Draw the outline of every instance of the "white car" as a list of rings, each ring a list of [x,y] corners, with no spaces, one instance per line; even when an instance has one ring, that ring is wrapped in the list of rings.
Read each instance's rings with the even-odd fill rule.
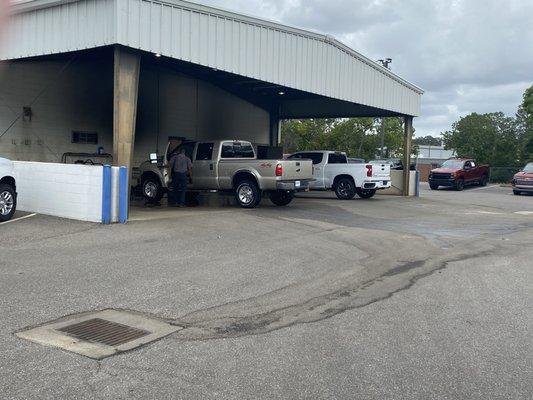
[[[4,222],[10,220],[14,214],[16,210],[17,195],[16,190],[16,183],[13,174],[13,163],[9,160],[0,157],[0,222]]]
[[[314,181],[311,181],[309,185],[310,190],[333,190],[338,198],[344,200],[352,199],[356,194],[362,198],[370,198],[374,196],[377,190],[387,189],[391,187],[390,165],[385,163],[379,164],[364,164],[349,163],[346,153],[331,151],[306,151],[292,154],[287,158],[292,159],[311,159],[313,162],[313,175]]]

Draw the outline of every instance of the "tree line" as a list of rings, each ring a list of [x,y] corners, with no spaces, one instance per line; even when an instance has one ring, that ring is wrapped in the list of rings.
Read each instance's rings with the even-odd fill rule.
[[[454,149],[459,157],[474,157],[480,162],[496,166],[518,167],[533,159],[533,85],[524,94],[522,102],[515,116],[511,117],[501,112],[496,112],[483,114],[473,113],[461,118],[452,125],[451,130],[442,133],[441,137],[427,136],[414,139],[413,154],[417,155],[417,145],[443,146],[447,149]],[[347,152],[348,156],[368,160],[379,156],[381,144],[381,119],[367,118],[349,118],[345,119],[315,119],[282,121],[282,143],[286,154],[299,151],[324,149]],[[385,135],[384,140],[385,158],[399,157],[403,152],[403,118],[392,117],[383,119]]]
[[[451,130],[442,134],[444,146],[448,149],[454,149],[459,157],[474,157],[481,163],[486,163],[492,166],[500,166],[519,167],[530,161],[533,161],[533,85],[524,92],[523,101],[514,117],[507,116],[501,112],[496,112],[483,114],[473,113],[461,118],[453,124]]]
[[[282,123],[282,143],[286,153],[308,150],[330,150],[346,152],[349,157],[360,158],[367,160],[373,159],[378,155],[381,145],[381,119],[367,118],[349,118],[345,119],[322,119],[288,120]],[[403,152],[403,118],[391,117],[383,119],[385,135],[384,139],[385,157],[397,157]]]

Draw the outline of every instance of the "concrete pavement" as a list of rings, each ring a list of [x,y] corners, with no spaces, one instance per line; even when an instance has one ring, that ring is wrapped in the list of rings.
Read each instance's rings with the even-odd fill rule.
[[[328,193],[312,193],[299,198],[288,208],[275,208],[266,203],[256,211],[232,208],[176,210],[160,219],[157,211],[125,226],[102,226],[38,216],[1,227],[0,290],[2,301],[0,384],[3,399],[71,398],[244,399],[303,398],[424,399],[531,399],[533,368],[532,314],[533,286],[533,216],[516,213],[533,210],[533,198],[511,196],[509,188],[468,189],[460,193],[444,190],[433,193],[423,186],[420,200],[381,196],[371,200],[338,201]],[[18,339],[12,332],[73,313],[106,308],[130,309],[169,319],[184,329],[152,345],[99,362]]]

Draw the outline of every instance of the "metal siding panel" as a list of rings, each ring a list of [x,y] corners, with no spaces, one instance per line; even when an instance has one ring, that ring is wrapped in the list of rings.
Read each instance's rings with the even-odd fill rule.
[[[192,12],[187,10],[182,10],[182,14],[181,35],[180,37],[181,39],[182,59],[186,61],[191,61],[192,57],[191,50],[191,26]]]
[[[17,14],[13,17],[10,32],[11,37],[15,37],[7,47],[5,58],[16,58],[85,49],[112,43],[119,43],[147,51],[164,53],[172,57],[255,78],[309,92],[408,114],[419,114],[421,94],[406,84],[369,65],[356,54],[321,36],[268,23],[185,3],[174,4],[139,0],[80,0]],[[51,25],[59,29],[48,29]]]
[[[139,30],[140,38],[139,45],[141,49],[145,49],[147,51],[152,51],[151,47],[150,32],[151,31],[150,22],[151,8],[149,3],[145,1],[140,1],[140,14],[141,18],[140,19]]]
[[[200,48],[201,44],[200,35],[200,14],[197,12],[191,12],[190,38],[191,48],[190,47],[191,57],[191,61],[195,63],[199,63],[200,59]]]
[[[173,7],[171,9],[171,27],[170,54],[174,57],[180,58],[181,54],[181,42],[180,38],[181,26],[181,9]]]
[[[161,53],[169,56],[172,52],[173,32],[172,7],[162,6],[161,9],[161,24],[160,41]]]
[[[150,44],[149,48],[151,52],[156,53],[161,53],[161,9],[162,5],[157,3],[150,3],[150,14],[149,21],[150,27],[149,32],[150,40],[149,42]]]
[[[202,65],[208,65],[209,53],[209,25],[208,16],[202,13],[198,13],[198,19],[199,23],[198,32],[198,41],[199,45],[198,54],[198,63]]]

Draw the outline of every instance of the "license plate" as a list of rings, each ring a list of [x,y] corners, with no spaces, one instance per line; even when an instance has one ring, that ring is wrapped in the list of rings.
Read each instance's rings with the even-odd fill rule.
[[[300,181],[296,181],[295,183],[295,187],[298,188],[301,186],[301,182]]]

